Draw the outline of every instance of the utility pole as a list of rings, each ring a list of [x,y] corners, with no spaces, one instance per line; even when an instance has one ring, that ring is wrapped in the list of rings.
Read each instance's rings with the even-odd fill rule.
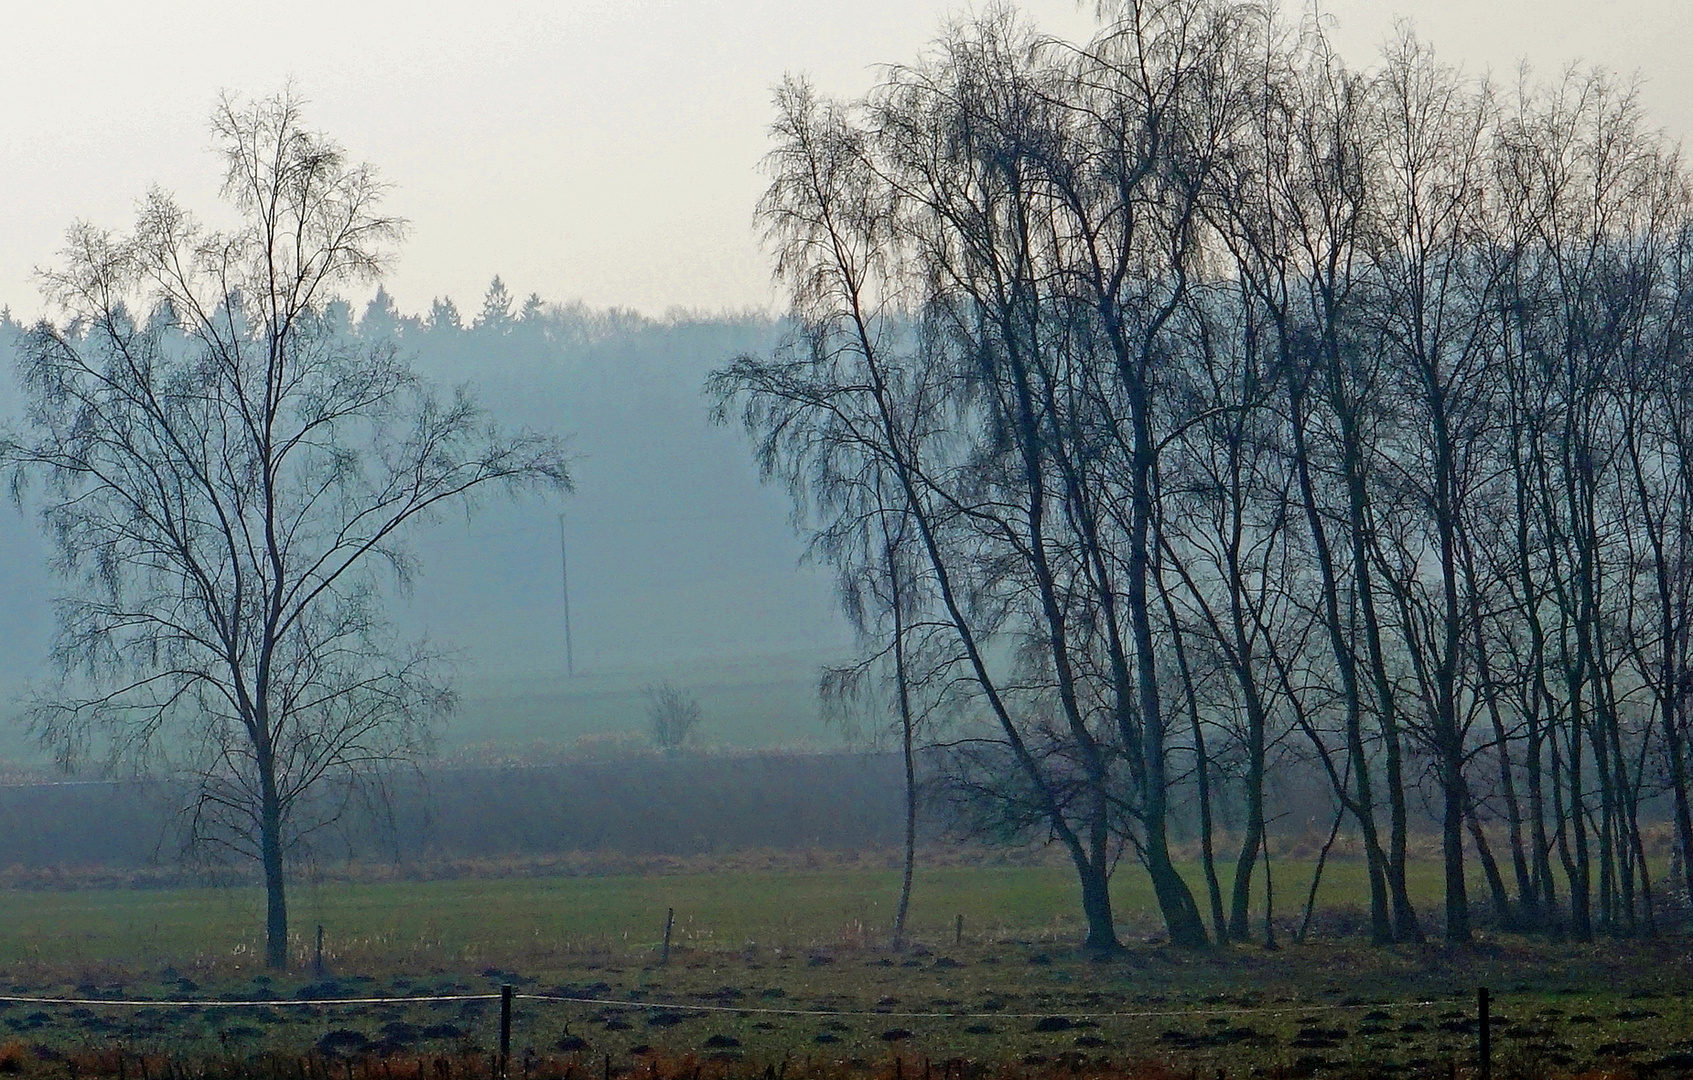
[[[558,516],[559,526],[561,561],[561,577],[563,592],[564,629],[568,677],[574,678],[574,666],[568,578],[568,561],[565,530],[565,515],[561,511]]]

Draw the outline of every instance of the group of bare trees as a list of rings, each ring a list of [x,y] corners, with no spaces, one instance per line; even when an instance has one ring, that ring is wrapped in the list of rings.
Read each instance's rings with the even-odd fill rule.
[[[1085,46],[1041,38],[1005,10],[959,26],[859,101],[828,101],[797,81],[781,88],[763,213],[792,304],[792,336],[773,356],[741,357],[712,378],[720,410],[753,432],[761,466],[793,491],[875,660],[894,670],[904,734],[932,746],[977,825],[1048,835],[1075,863],[1092,947],[1117,945],[1108,879],[1125,852],[1148,872],[1172,941],[1189,946],[1250,935],[1251,883],[1266,847],[1266,768],[1291,752],[1320,768],[1367,859],[1373,940],[1420,940],[1425,930],[1406,883],[1415,808],[1427,803],[1442,826],[1446,937],[1470,938],[1470,865],[1503,924],[1574,934],[1650,931],[1667,888],[1651,874],[1643,805],[1670,806],[1682,874],[1693,874],[1686,697],[1693,646],[1693,310],[1693,233],[1688,176],[1675,149],[1647,126],[1632,88],[1600,72],[1502,89],[1445,66],[1407,32],[1366,71],[1347,68],[1315,27],[1286,26],[1272,7],[1231,0],[1133,0]],[[1208,921],[1170,850],[1173,801],[1196,808]],[[1239,847],[1226,897],[1213,848],[1225,799]]]

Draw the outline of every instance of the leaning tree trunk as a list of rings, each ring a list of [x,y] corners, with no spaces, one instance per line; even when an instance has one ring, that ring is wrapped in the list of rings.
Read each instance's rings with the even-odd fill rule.
[[[903,600],[897,556],[891,539],[884,550],[889,577],[893,628],[893,649],[898,702],[900,713],[905,786],[905,847],[902,883],[893,935],[894,949],[903,947],[914,874],[916,835],[917,800],[914,758],[914,733],[904,646]]]
[[[1092,952],[1103,954],[1116,953],[1122,948],[1115,931],[1115,922],[1109,890],[1109,874],[1107,868],[1088,856],[1080,847],[1071,851],[1081,887],[1083,910],[1088,929],[1084,947]]]
[[[1246,791],[1247,815],[1244,840],[1236,864],[1229,929],[1229,937],[1237,941],[1246,941],[1250,938],[1249,913],[1251,880],[1257,855],[1266,844],[1264,810],[1265,723],[1263,711],[1252,688],[1248,685],[1246,689],[1248,722]]]
[[[1137,381],[1125,380],[1134,389],[1139,408],[1133,411],[1134,439],[1134,467],[1131,480],[1131,527],[1129,539],[1127,597],[1135,647],[1137,694],[1142,724],[1142,773],[1146,779],[1144,795],[1145,862],[1172,944],[1182,948],[1205,948],[1211,942],[1193,895],[1171,860],[1168,845],[1168,795],[1165,758],[1165,730],[1156,671],[1158,653],[1154,644],[1148,590],[1153,572],[1149,555],[1149,537],[1152,514],[1152,485],[1153,443],[1147,415],[1147,393]]]
[[[1442,739],[1442,762],[1439,769],[1442,792],[1444,893],[1447,923],[1445,937],[1448,943],[1458,944],[1469,943],[1471,936],[1463,854],[1464,811],[1467,793],[1461,772],[1454,762],[1462,754],[1451,750],[1447,737]]]
[[[1246,801],[1247,807],[1246,834],[1236,864],[1229,935],[1236,941],[1248,941],[1250,934],[1248,923],[1251,880],[1258,851],[1263,848],[1266,876],[1269,872],[1264,807],[1264,793],[1267,717],[1254,670],[1253,645],[1242,598],[1246,585],[1238,556],[1243,535],[1238,514],[1226,553],[1230,599],[1231,630],[1234,639],[1232,664],[1241,692],[1248,724],[1247,739]],[[1234,486],[1234,504],[1239,507],[1241,501],[1238,479]]]
[[[1690,795],[1690,786],[1678,710],[1674,708],[1675,695],[1671,692],[1665,695],[1664,727],[1674,800],[1674,813],[1676,828],[1676,842],[1681,853],[1682,879],[1678,884],[1686,889],[1689,896],[1693,898],[1693,799]]]
[[[1210,780],[1211,760],[1207,752],[1192,670],[1188,661],[1183,634],[1169,591],[1160,580],[1159,591],[1163,609],[1170,625],[1171,643],[1190,719],[1200,823],[1202,869],[1206,882],[1212,917],[1213,930],[1218,944],[1225,944],[1231,939],[1217,872],[1214,846],[1214,821]]]
[[[1207,885],[1214,930],[1219,943],[1226,943],[1230,937],[1224,910],[1214,851],[1214,827],[1210,779],[1211,762],[1206,747],[1191,671],[1188,667],[1180,633],[1173,629],[1173,641],[1187,696],[1192,727],[1193,752],[1195,756],[1200,818],[1202,866]]]
[[[912,728],[902,671],[900,691],[902,711],[902,744],[905,773],[905,844],[902,883],[894,931],[894,946],[897,950],[903,946],[914,875],[916,838],[917,801]]]
[[[1287,365],[1286,388],[1294,468],[1303,509],[1319,573],[1323,617],[1340,680],[1346,719],[1346,741],[1357,794],[1352,803],[1365,847],[1371,898],[1372,944],[1387,945],[1394,939],[1389,913],[1388,860],[1381,848],[1373,808],[1374,797],[1362,734],[1362,691],[1359,682],[1350,622],[1343,619],[1340,609],[1340,578],[1317,497],[1305,437],[1304,391],[1291,363]],[[1336,780],[1336,794],[1344,806],[1347,802],[1344,781]]]
[[[1501,927],[1507,930],[1519,929],[1519,920],[1511,905],[1503,876],[1496,859],[1492,852],[1481,824],[1473,793],[1467,792],[1465,803],[1465,822],[1484,872],[1495,913]]]

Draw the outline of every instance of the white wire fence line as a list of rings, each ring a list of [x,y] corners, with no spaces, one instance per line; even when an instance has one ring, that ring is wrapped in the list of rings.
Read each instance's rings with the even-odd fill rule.
[[[1091,1019],[1139,1019],[1232,1016],[1426,1008],[1458,1004],[1458,1000],[1419,999],[1393,1002],[1277,1004],[1273,1005],[1136,1010],[1076,1008],[1059,1011],[1032,1012],[997,1010],[957,1011],[903,1011],[884,1009],[834,1009],[691,1003],[537,993],[512,993],[512,1000],[640,1009],[662,1012],[689,1012],[802,1017],[852,1017],[894,1019],[977,1020],[982,1019],[1053,1019],[1075,1017]],[[167,1008],[212,1008],[221,1009],[425,1004],[502,1001],[502,993],[305,999],[279,998],[252,1000],[191,999],[163,1000],[0,995],[0,1003],[62,1007]]]
[[[501,993],[486,994],[468,994],[320,999],[273,998],[236,1000],[218,999],[146,999],[80,998],[0,995],[0,1004],[28,1004],[48,1006],[163,1008],[275,1008],[281,1006],[316,1006],[493,1001],[501,1000]]]
[[[879,1009],[809,1009],[708,1004],[676,1004],[538,994],[517,994],[516,999],[646,1008],[661,1011],[685,1011],[811,1017],[853,1017],[899,1019],[1054,1019],[1074,1017],[1093,1019],[1134,1019],[1206,1016],[1257,1015],[1433,1007],[1443,1003],[1431,999],[1393,1003],[1277,1005],[1123,1011],[1118,1010],[1074,1009],[1055,1012],[971,1011],[899,1011]]]

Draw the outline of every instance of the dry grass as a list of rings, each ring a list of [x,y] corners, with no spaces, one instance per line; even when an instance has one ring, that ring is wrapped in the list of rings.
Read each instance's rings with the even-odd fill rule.
[[[685,861],[661,876],[556,876],[525,879],[322,884],[295,892],[296,963],[308,961],[311,924],[328,923],[330,982],[260,975],[256,890],[0,892],[0,987],[49,996],[267,1000],[253,1010],[130,1010],[0,1005],[0,1038],[12,1038],[15,1068],[45,1077],[112,1075],[174,1080],[243,1076],[288,1080],[346,1080],[346,1058],[319,1049],[338,1031],[356,1048],[353,1080],[410,1080],[422,1062],[426,1080],[479,1080],[498,1013],[489,1003],[340,1007],[296,1005],[303,998],[489,993],[508,981],[525,992],[602,999],[613,1004],[520,1000],[513,1045],[531,1080],[603,1080],[606,1059],[631,1080],[694,1080],[683,1066],[754,1080],[788,1063],[780,1080],[915,1080],[926,1062],[930,1080],[1040,1080],[1049,1077],[1233,1076],[1445,1078],[1448,1063],[1464,1074],[1473,1051],[1475,986],[1495,991],[1499,1080],[1544,1080],[1666,1062],[1693,1051],[1693,961],[1685,937],[1575,945],[1487,934],[1475,948],[1371,948],[1341,936],[1269,951],[1247,945],[1187,954],[1159,944],[1154,906],[1144,884],[1124,875],[1118,897],[1130,950],[1102,964],[1081,951],[1071,876],[1063,867],[929,867],[919,876],[913,948],[894,953],[884,943],[898,876],[881,852],[809,856],[844,868],[718,871]],[[656,943],[669,906],[678,914],[670,966],[658,965]],[[1331,869],[1342,900],[1359,870],[1344,861]],[[953,941],[954,914],[966,913],[964,941]],[[719,1008],[673,1019],[687,1003]],[[443,1024],[450,1033],[425,1039],[415,1033]],[[1042,1027],[1034,1016],[1070,1021]]]

